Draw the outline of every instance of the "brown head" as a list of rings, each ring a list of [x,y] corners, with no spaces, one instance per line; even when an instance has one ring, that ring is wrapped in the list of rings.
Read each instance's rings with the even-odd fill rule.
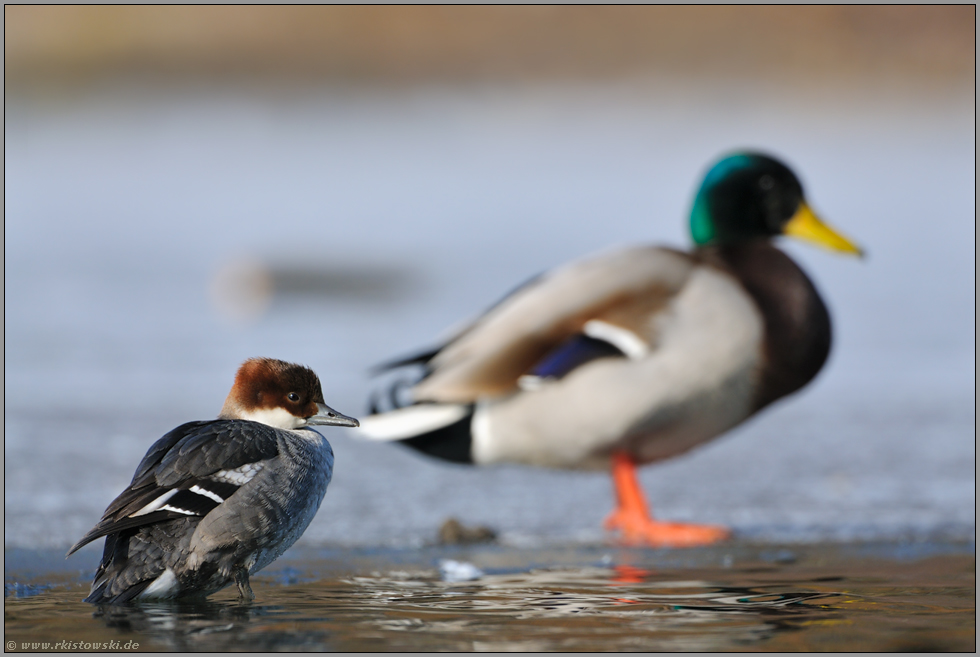
[[[343,415],[327,406],[324,401],[320,382],[316,374],[308,367],[268,358],[252,358],[243,363],[236,374],[235,381],[219,415],[220,419],[241,419],[255,421],[283,429],[295,429],[311,425],[359,426],[357,420]]]

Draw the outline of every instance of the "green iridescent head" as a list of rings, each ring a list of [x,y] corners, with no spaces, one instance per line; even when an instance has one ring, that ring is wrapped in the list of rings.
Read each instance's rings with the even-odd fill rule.
[[[788,167],[772,157],[758,153],[744,152],[726,156],[713,165],[706,175],[696,196],[690,218],[692,240],[699,246],[727,246],[787,234],[836,250],[861,255],[860,249],[821,221],[813,214],[805,201],[801,183]]]
[[[771,237],[783,232],[782,227],[795,213],[803,201],[803,190],[797,178],[788,167],[770,157],[754,153],[738,153],[723,158],[708,171],[696,196],[691,215],[691,235],[697,245],[724,245]]]

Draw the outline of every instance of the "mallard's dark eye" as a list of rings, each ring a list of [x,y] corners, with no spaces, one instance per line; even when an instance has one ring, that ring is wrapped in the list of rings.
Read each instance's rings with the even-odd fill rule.
[[[287,399],[292,402],[297,402],[301,399],[299,394],[294,392],[290,392],[287,396]]]
[[[773,188],[775,182],[772,176],[767,174],[762,176],[759,180],[759,185],[762,189],[767,191]]]

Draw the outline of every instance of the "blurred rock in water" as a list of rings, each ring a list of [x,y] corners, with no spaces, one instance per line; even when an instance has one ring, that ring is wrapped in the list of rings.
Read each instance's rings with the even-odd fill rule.
[[[439,543],[445,545],[469,544],[491,542],[496,539],[496,532],[485,526],[466,527],[454,518],[449,518],[441,526],[439,532]]]

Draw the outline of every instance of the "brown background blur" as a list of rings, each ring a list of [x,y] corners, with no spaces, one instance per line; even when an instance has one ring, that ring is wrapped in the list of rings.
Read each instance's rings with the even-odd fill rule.
[[[255,81],[399,83],[508,82],[549,79],[578,80],[617,77],[749,78],[782,85],[860,87],[878,85],[922,88],[939,92],[975,84],[975,5],[949,6],[488,6],[288,6],[5,6],[5,85],[12,89],[88,83],[108,76]]]

